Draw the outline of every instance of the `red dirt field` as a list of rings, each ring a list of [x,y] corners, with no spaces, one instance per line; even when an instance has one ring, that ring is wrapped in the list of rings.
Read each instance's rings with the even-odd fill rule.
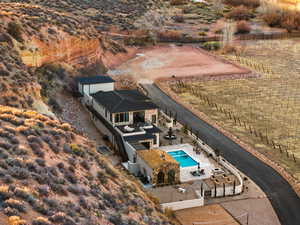
[[[189,78],[191,77],[196,78],[206,76],[238,75],[246,74],[250,73],[250,71],[237,65],[233,64],[215,56],[201,49],[191,46],[184,46],[167,45],[163,46],[158,46],[137,50],[137,56],[119,66],[114,70],[109,71],[109,75],[131,75],[138,80],[145,79],[151,80],[171,78],[174,74],[178,78]]]

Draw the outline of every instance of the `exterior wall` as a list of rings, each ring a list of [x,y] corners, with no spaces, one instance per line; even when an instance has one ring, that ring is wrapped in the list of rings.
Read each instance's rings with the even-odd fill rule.
[[[94,109],[103,116],[106,120],[110,121],[109,118],[109,114],[110,114],[108,110],[107,113],[107,118],[105,115],[105,108],[101,105],[97,103],[97,102],[93,100],[92,102],[93,106]]]
[[[107,83],[91,84],[85,84],[83,85],[79,83],[79,87],[78,87],[81,94],[85,94],[84,93],[88,95],[95,93],[99,91],[113,91],[114,89],[114,84],[113,82],[111,83]]]
[[[112,133],[100,122],[102,121],[100,121],[95,117],[91,114],[90,113],[91,117],[91,118],[93,122],[99,131],[104,134],[108,136],[110,142],[114,145],[115,141],[114,143],[114,137]]]
[[[204,205],[204,197],[200,197],[202,198],[189,200],[174,202],[161,204],[162,208],[165,210],[167,208],[169,208],[175,211],[178,210],[190,208],[202,206]]]
[[[158,121],[158,110],[156,109],[152,109],[150,110],[145,110],[145,120],[151,122],[152,124],[152,115],[156,115],[156,121],[155,125],[157,125]]]
[[[170,170],[174,170],[175,174],[175,178],[174,183],[175,184],[180,182],[180,169],[179,164],[175,163],[169,163],[167,162],[159,168],[155,168],[153,171],[152,176],[152,184],[153,186],[162,185],[167,185],[169,184],[168,179],[168,173]],[[157,183],[157,179],[159,171],[164,173],[164,183],[160,184]]]
[[[140,171],[141,173],[147,177],[149,176],[149,178],[150,176],[152,181],[153,179],[152,174],[153,176],[153,171],[144,160],[137,155],[137,162],[135,162],[139,165]],[[145,173],[146,171],[146,175]]]
[[[136,176],[139,174],[140,168],[138,163],[133,163],[129,161],[128,162],[128,169],[130,173],[135,175]]]
[[[131,162],[135,161],[133,160],[136,153],[136,150],[127,142],[126,141],[124,145],[125,145],[126,152],[128,156],[129,161]]]
[[[115,114],[117,113],[114,113],[112,114],[113,118],[112,122],[114,126],[118,126],[127,125],[133,124],[133,112],[129,112],[129,121],[125,122],[121,122],[117,123],[115,121]]]
[[[152,148],[158,148],[160,144],[159,137],[159,133],[157,133],[155,134],[156,138],[156,143],[155,145],[152,141],[153,145],[152,143]]]

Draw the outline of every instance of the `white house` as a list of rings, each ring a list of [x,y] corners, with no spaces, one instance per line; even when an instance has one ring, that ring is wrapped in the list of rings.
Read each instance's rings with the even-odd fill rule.
[[[77,79],[78,87],[79,92],[84,96],[85,95],[90,95],[95,93],[99,91],[113,91],[114,89],[114,82],[115,82],[111,77],[107,76],[103,76],[99,75],[100,76],[86,77],[81,77]]]
[[[157,126],[158,120],[158,107],[146,96],[141,93],[137,90],[114,90],[114,80],[108,76],[96,76],[94,77],[82,77],[77,79],[78,85],[78,90],[83,97],[82,102],[90,111],[92,119],[97,127],[108,136],[109,140],[114,144],[115,143],[120,142],[118,136],[121,137],[124,147],[121,146],[117,147],[125,150],[119,150],[124,157],[124,153],[131,162],[137,150],[151,149],[159,146],[159,136],[160,130]]]

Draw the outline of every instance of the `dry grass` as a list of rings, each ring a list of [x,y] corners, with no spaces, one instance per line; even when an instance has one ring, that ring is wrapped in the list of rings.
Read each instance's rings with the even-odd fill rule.
[[[183,100],[195,105],[201,111],[217,122],[226,129],[261,152],[280,164],[296,177],[300,180],[300,152],[299,148],[300,144],[300,101],[299,90],[300,84],[299,69],[295,62],[299,61],[300,54],[299,49],[300,47],[299,40],[290,40],[266,41],[249,42],[239,62],[261,73],[266,72],[261,78],[217,80],[205,82],[189,83],[186,87],[180,88],[173,87]],[[196,94],[192,94],[190,88],[194,88],[200,95]],[[271,70],[278,72],[275,74],[268,74]],[[235,57],[228,55],[231,60],[235,60]],[[294,162],[293,154],[294,155],[297,162]]]

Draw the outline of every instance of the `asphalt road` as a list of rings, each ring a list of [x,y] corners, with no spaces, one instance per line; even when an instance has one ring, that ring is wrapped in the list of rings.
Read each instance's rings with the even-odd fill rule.
[[[170,110],[174,113],[177,112],[177,120],[181,123],[186,124],[194,130],[199,132],[199,135],[201,139],[214,149],[219,149],[222,156],[254,181],[265,193],[268,197],[282,225],[300,225],[300,199],[282,176],[273,169],[262,162],[233,141],[211,126],[199,118],[187,109],[173,100],[156,86],[152,84],[143,84],[143,86],[147,91],[149,96],[156,104],[162,108]]]

